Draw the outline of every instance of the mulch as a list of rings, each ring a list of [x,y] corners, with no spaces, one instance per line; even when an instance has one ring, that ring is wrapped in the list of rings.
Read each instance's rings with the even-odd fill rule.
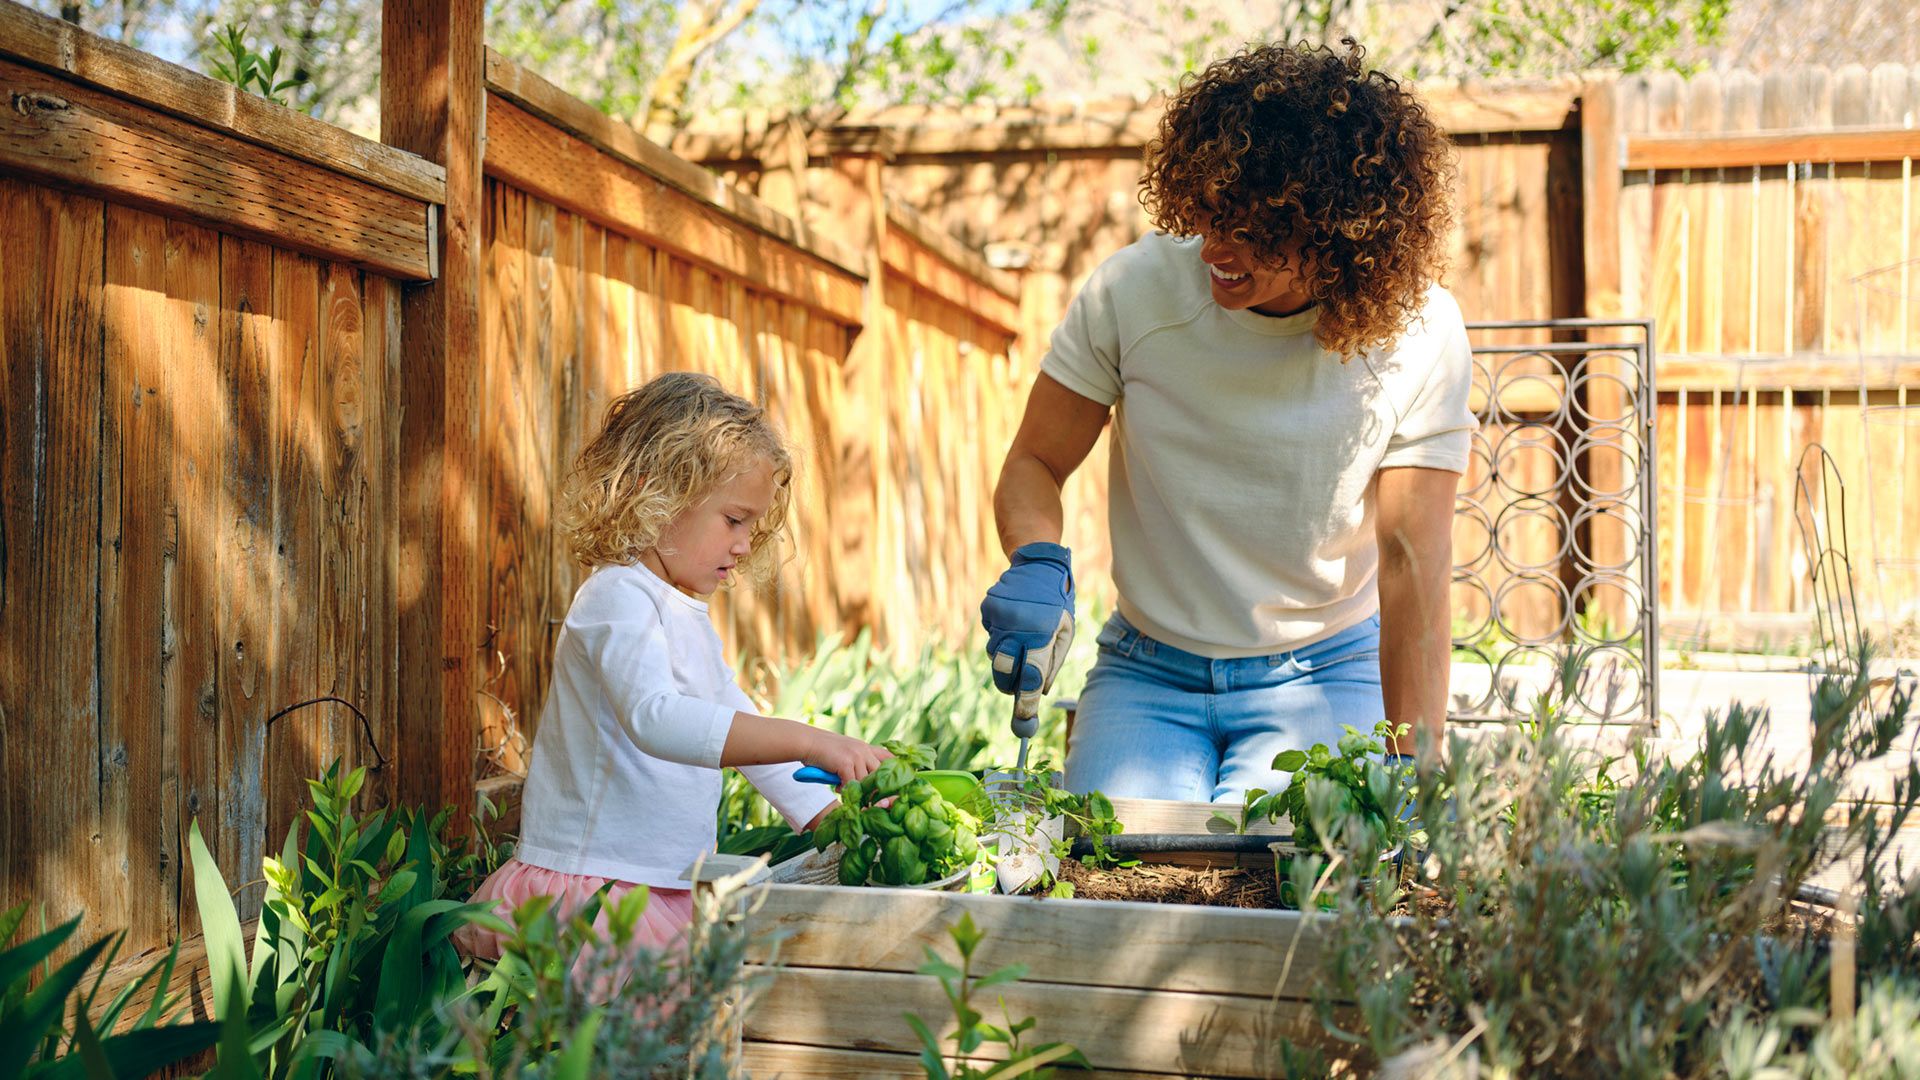
[[[1259,909],[1277,909],[1282,907],[1273,870],[1197,867],[1157,864],[1110,871],[1090,868],[1075,860],[1062,860],[1059,877],[1073,885],[1075,898],[1137,901],[1159,903]]]
[[[1074,860],[1062,860],[1059,878],[1073,885],[1075,899],[1123,900],[1144,902],[1237,908],[1285,910],[1293,906],[1282,903],[1273,870],[1152,864],[1113,870],[1094,869]],[[1439,918],[1451,915],[1450,904],[1429,890],[1415,888],[1394,914],[1413,914],[1413,907]]]

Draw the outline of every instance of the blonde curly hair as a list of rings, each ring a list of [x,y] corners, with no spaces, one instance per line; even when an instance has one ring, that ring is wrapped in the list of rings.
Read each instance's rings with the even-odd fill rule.
[[[752,552],[737,565],[742,575],[764,583],[777,568],[788,519],[794,465],[790,451],[762,408],[725,390],[716,378],[698,373],[679,372],[662,375],[612,401],[599,434],[580,452],[562,486],[558,524],[574,558],[584,565],[631,564],[656,545],[668,524],[724,483],[763,460],[773,468],[774,498],[751,532]]]

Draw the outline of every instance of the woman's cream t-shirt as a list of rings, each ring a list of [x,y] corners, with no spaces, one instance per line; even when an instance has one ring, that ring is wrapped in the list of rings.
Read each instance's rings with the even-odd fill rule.
[[[1337,633],[1376,612],[1375,473],[1403,465],[1464,472],[1476,421],[1468,405],[1473,363],[1460,310],[1450,293],[1436,286],[1427,293],[1423,310],[1395,345],[1344,362],[1319,346],[1313,335],[1315,310],[1279,318],[1223,308],[1213,301],[1199,241],[1154,232],[1112,256],[1095,271],[1054,334],[1040,370],[1071,391],[1114,408],[1108,506],[1120,613],[1148,636],[1202,656],[1230,658],[1288,651]]]

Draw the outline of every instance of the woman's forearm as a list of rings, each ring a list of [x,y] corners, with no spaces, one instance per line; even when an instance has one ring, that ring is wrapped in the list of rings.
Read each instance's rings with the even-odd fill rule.
[[[1389,751],[1412,754],[1423,744],[1437,752],[1444,736],[1451,657],[1450,621],[1446,603],[1448,574],[1425,572],[1429,560],[1443,559],[1443,553],[1429,550],[1412,558],[1391,556],[1383,550],[1379,580],[1381,608],[1381,675],[1386,717],[1397,732],[1404,724],[1408,733]]]
[[[1004,552],[1010,555],[1019,546],[1033,542],[1059,543],[1063,535],[1064,519],[1061,481],[1040,458],[1016,452],[1007,457],[994,496],[994,509],[998,535]]]

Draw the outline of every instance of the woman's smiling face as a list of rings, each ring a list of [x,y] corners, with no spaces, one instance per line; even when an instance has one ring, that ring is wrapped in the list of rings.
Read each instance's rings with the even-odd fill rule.
[[[1285,251],[1285,260],[1277,265],[1255,263],[1244,246],[1225,239],[1203,236],[1200,256],[1208,270],[1212,297],[1220,306],[1232,310],[1251,310],[1263,315],[1281,316],[1294,314],[1310,306],[1311,300],[1301,282],[1302,257],[1299,243],[1292,244]]]

